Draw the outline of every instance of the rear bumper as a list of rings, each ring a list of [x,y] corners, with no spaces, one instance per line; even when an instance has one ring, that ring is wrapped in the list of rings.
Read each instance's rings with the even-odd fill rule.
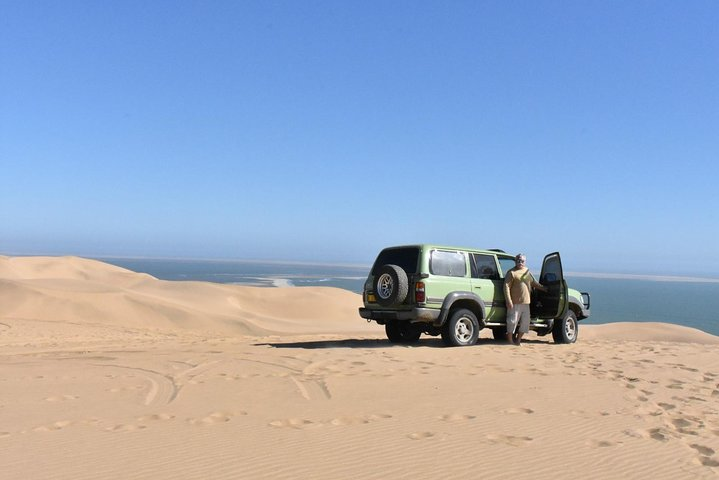
[[[396,320],[416,322],[423,322],[434,323],[440,317],[441,309],[418,308],[414,308],[410,310],[388,310],[370,309],[363,307],[359,307],[359,315],[363,318],[369,320],[374,320],[381,324],[391,320]]]

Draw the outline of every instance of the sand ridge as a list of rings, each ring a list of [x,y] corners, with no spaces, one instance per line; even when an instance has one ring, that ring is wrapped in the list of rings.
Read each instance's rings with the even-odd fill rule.
[[[357,314],[360,296],[333,288],[259,288],[189,282],[166,282],[83,258],[0,258],[0,468],[4,478],[114,479],[153,478],[364,478],[716,478],[719,473],[719,338],[692,329],[664,324],[580,325],[580,341],[573,345],[556,345],[532,334],[521,348],[497,343],[484,332],[477,347],[444,349],[438,339],[426,338],[414,346],[391,346],[378,326],[366,324]]]

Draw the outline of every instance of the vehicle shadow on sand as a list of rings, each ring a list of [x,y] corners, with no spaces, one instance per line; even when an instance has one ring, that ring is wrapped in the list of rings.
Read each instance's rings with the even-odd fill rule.
[[[394,346],[385,339],[343,339],[341,340],[326,340],[310,341],[288,342],[270,342],[253,344],[256,346],[270,346],[274,348],[292,348],[315,349],[338,348],[386,348]]]
[[[318,349],[341,348],[414,348],[421,347],[444,348],[453,348],[451,347],[446,347],[440,338],[424,338],[417,342],[409,344],[397,343],[391,343],[386,339],[348,339],[307,341],[291,342],[270,342],[253,344],[256,346],[269,346],[275,348],[287,348]],[[480,347],[484,345],[491,345],[511,347],[516,347],[515,345],[509,344],[504,340],[496,340],[489,338],[480,338],[477,343],[472,347]],[[529,345],[536,344],[540,345],[551,344],[545,340],[535,339],[526,339],[522,341],[522,345]]]

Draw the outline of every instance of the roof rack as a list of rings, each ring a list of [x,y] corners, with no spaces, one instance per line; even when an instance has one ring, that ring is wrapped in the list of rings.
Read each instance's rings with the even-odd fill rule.
[[[506,253],[505,251],[501,249],[496,249],[496,248],[494,249],[490,249],[487,251],[491,251],[501,253]]]

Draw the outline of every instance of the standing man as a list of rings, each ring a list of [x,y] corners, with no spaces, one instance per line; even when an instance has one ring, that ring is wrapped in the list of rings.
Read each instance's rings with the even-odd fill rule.
[[[520,253],[515,258],[516,266],[508,271],[505,277],[504,289],[507,311],[507,341],[516,345],[520,345],[523,335],[529,331],[531,292],[533,287],[546,292],[547,288],[538,283],[531,274],[526,266],[526,259],[525,255]]]

